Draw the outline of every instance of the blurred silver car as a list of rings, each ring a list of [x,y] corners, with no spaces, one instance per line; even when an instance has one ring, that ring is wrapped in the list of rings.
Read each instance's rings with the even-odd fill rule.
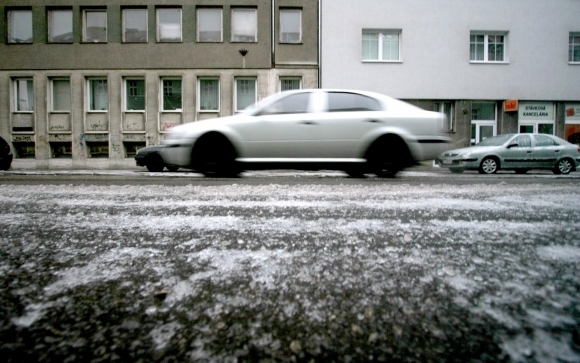
[[[525,173],[532,169],[544,169],[551,170],[556,174],[567,174],[576,169],[580,162],[580,147],[553,135],[524,133],[526,134],[504,134],[489,138],[473,146],[444,152],[434,161],[441,166],[448,168],[451,172],[460,173],[466,170],[476,170],[484,174],[492,174],[500,170],[513,170],[517,173]]]
[[[402,169],[422,160],[431,160],[448,147],[448,138],[442,135],[441,130],[445,120],[445,114],[427,111],[401,101],[376,93],[359,91],[310,89],[284,92],[273,95],[254,105],[240,114],[234,116],[188,123],[174,127],[162,143],[165,147],[159,151],[166,165],[194,169],[208,176],[233,176],[244,170],[269,169],[286,169],[315,170],[324,169],[343,170],[353,177],[359,177],[367,173],[373,173],[381,177],[393,176]]]

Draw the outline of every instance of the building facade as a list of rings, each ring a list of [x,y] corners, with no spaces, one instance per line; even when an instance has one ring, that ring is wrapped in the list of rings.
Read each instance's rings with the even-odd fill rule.
[[[322,0],[321,5],[321,88],[350,88],[371,90],[409,101],[423,108],[447,113],[449,122],[446,128],[456,147],[468,146],[492,135],[513,132],[537,132],[553,134],[580,144],[580,1],[571,0],[515,0],[507,2],[503,0],[470,1],[456,0],[359,0]]]
[[[136,165],[133,158],[138,148],[159,143],[169,129],[179,124],[234,114],[254,102],[280,90],[318,87],[319,19],[317,0],[86,0],[81,2],[69,0],[2,0],[0,4],[0,65],[0,136],[9,141],[15,154],[13,166],[27,168],[122,168]]]

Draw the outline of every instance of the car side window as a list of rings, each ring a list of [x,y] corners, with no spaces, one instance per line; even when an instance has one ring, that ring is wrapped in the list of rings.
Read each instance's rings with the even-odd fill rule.
[[[536,145],[536,146],[541,147],[550,146],[554,146],[558,144],[552,139],[546,136],[539,135],[535,135]]]
[[[255,115],[259,116],[266,115],[291,114],[308,113],[308,106],[310,95],[309,91],[304,93],[301,93],[290,95],[267,106]]]
[[[513,144],[517,144],[519,148],[520,147],[531,147],[531,140],[530,136],[526,135],[521,135],[517,137],[510,143]]]
[[[346,112],[369,111],[380,111],[381,107],[377,101],[367,96],[352,93],[340,92],[328,92],[328,112]]]

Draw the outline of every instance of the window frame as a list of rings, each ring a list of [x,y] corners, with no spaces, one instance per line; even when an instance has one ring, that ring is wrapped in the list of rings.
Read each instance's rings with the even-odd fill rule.
[[[20,8],[16,9],[6,9],[7,33],[7,44],[32,44],[34,40],[33,23],[34,23],[32,9],[24,8]],[[29,14],[30,18],[30,23],[28,28],[27,26],[27,32],[30,31],[30,36],[29,41],[26,40],[22,41],[14,41],[14,26],[16,22],[12,16],[16,13],[25,13]]]
[[[160,111],[165,113],[170,112],[180,113],[183,112],[183,82],[182,77],[176,76],[161,76],[160,79],[160,94],[159,92],[160,98]],[[180,81],[180,88],[179,86],[180,94],[180,108],[166,109],[165,106],[165,94],[166,88],[165,81]],[[171,90],[176,89],[172,84]]]
[[[148,29],[149,27],[149,10],[145,7],[131,7],[127,8],[121,8],[122,24],[122,43],[147,43],[149,39],[148,35],[149,35]],[[126,22],[128,18],[126,13],[130,11],[145,11],[145,18],[144,16],[145,23],[145,40],[139,41],[141,40],[127,40],[127,30],[126,26],[127,26]]]
[[[231,36],[230,41],[233,43],[258,43],[258,8],[248,8],[232,7],[231,10]],[[234,26],[235,16],[233,15],[237,12],[242,12],[244,11],[253,11],[254,15],[254,40],[237,40],[234,31],[236,30]]]
[[[198,77],[197,84],[197,112],[202,113],[217,113],[221,112],[221,81],[219,77],[214,77],[209,76],[205,77]],[[214,109],[201,109],[202,103],[202,81],[217,81],[217,107]]]
[[[88,77],[86,82],[87,86],[87,111],[91,113],[109,113],[110,102],[109,98],[110,98],[109,86],[108,77],[104,76],[91,76],[93,77]],[[107,105],[106,109],[94,109],[94,101],[93,96],[94,98],[93,89],[93,82],[98,82],[106,82],[107,96]]]
[[[219,43],[223,42],[224,37],[223,16],[223,8],[219,7],[198,7],[196,10],[197,21],[196,28],[196,41],[204,43]],[[199,13],[208,10],[219,11],[220,15],[220,35],[219,40],[202,40],[200,37],[200,30],[201,30],[200,26],[201,22],[200,20],[202,17]]]
[[[71,82],[70,77],[52,77],[49,79],[50,89],[50,113],[70,113],[72,106],[72,97]],[[59,109],[55,108],[55,104],[57,92],[55,90],[55,82],[60,82],[63,81],[68,81],[68,109]]]
[[[12,79],[13,87],[13,113],[22,113],[31,114],[35,112],[35,106],[34,77],[16,77]],[[30,109],[22,110],[20,109],[19,105],[20,81],[27,81],[27,91],[26,89],[27,96],[26,103],[32,105],[32,108],[28,107]],[[29,91],[28,86],[28,82],[31,82],[31,92]],[[32,96],[32,100],[28,100],[30,95]]]
[[[280,8],[279,13],[279,42],[282,44],[301,44],[303,35],[302,22],[302,9],[294,8]],[[282,14],[285,13],[296,13],[296,11],[299,15],[299,25],[298,23],[299,30],[298,34],[299,34],[298,40],[294,41],[290,40],[284,40],[283,35],[288,33],[283,33],[283,18]]]
[[[302,77],[300,76],[280,76],[279,79],[279,90],[280,92],[285,91],[282,86],[284,81],[298,81],[299,83],[299,88],[285,89],[288,90],[298,90],[303,88]]]
[[[47,34],[48,38],[47,42],[54,44],[70,44],[74,42],[74,23],[73,16],[74,16],[72,8],[52,8],[47,10],[47,25],[48,29]],[[53,35],[55,22],[54,19],[54,13],[67,13],[70,17],[70,27],[71,39],[64,41],[57,41],[53,38],[66,34]]]
[[[439,101],[434,103],[434,111],[442,113],[446,115],[447,117],[447,123],[444,127],[444,131],[451,132],[455,131],[455,123],[454,116],[455,106],[454,102],[450,101]],[[445,110],[445,106],[449,104],[449,116]]]
[[[361,38],[361,56],[362,62],[366,62],[370,63],[374,62],[383,63],[403,63],[402,50],[402,29],[362,29]],[[397,35],[398,39],[398,59],[383,59],[383,54],[384,38],[388,35]],[[378,36],[376,41],[377,43],[377,59],[365,59],[363,54],[365,38],[365,34],[375,34]]]
[[[508,31],[471,31],[470,36],[469,61],[473,64],[509,64],[508,51]],[[503,48],[503,60],[490,60],[490,44],[502,44]],[[475,44],[477,48],[478,44],[482,44],[484,53],[483,56],[483,60],[472,59],[473,54],[475,54],[477,58],[477,49],[473,52],[471,47]],[[490,37],[497,37],[499,36],[503,37],[503,41],[500,43],[490,43]],[[472,41],[472,37],[476,37],[478,36],[483,36],[484,38],[483,43],[475,42]]]
[[[242,111],[253,104],[257,103],[258,93],[258,86],[257,77],[252,77],[245,76],[243,77],[235,77],[234,80],[234,112],[240,112]],[[254,100],[249,104],[242,108],[238,107],[238,88],[240,84],[238,82],[240,81],[253,81],[254,85]]]
[[[580,32],[570,32],[569,35],[569,58],[568,60],[569,64],[580,64]],[[574,59],[574,53],[575,49],[578,55],[577,59]]]
[[[108,43],[108,23],[107,8],[87,8],[82,10],[82,43]],[[99,38],[89,39],[88,36],[89,32],[88,25],[88,16],[92,13],[104,13],[105,28],[104,29],[104,39],[97,39]]]
[[[147,103],[147,90],[145,77],[123,77],[123,111],[130,113],[144,113],[146,109]],[[132,81],[143,81],[143,109],[128,109],[129,93],[130,87],[128,83]]]
[[[156,41],[159,43],[183,43],[183,11],[181,7],[157,7],[156,10]],[[179,40],[163,40],[161,37],[161,32],[160,13],[165,10],[179,10]]]

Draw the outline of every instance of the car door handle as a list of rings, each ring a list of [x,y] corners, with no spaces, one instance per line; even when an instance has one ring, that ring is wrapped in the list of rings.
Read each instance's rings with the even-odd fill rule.
[[[556,153],[559,153],[561,151],[559,150],[555,150]]]
[[[373,123],[381,123],[381,121],[376,119],[367,119],[365,120],[364,121],[364,122]]]
[[[532,153],[532,151],[530,150],[528,151],[526,152],[528,153]]]
[[[300,123],[300,124],[307,125],[317,125],[317,123],[313,121],[303,121],[301,122]]]

